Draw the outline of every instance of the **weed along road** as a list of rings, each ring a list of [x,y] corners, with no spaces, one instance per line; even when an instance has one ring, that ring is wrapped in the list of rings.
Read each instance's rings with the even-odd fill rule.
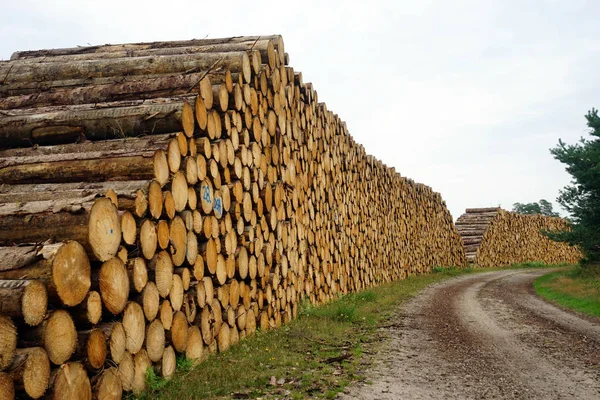
[[[369,367],[365,364],[366,382],[350,387],[340,398],[375,399],[478,399],[483,398],[506,399],[600,399],[600,320],[581,316],[560,309],[536,297],[532,288],[533,280],[550,270],[544,269],[508,270],[464,276],[431,286],[401,308],[390,324],[381,331],[383,345],[372,344],[368,351],[372,353]]]

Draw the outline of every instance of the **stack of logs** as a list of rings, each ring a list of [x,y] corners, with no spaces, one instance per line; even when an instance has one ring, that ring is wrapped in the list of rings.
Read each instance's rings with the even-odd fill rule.
[[[505,266],[518,263],[535,262],[542,262],[547,264],[576,263],[581,259],[582,255],[578,249],[565,243],[554,242],[544,235],[542,231],[562,231],[569,228],[565,219],[540,215],[525,215],[506,211],[500,208],[473,208],[466,209],[466,213],[457,219],[456,225],[464,243],[467,260],[482,267]]]
[[[302,296],[316,305],[347,293],[428,271],[434,266],[464,266],[465,258],[460,238],[441,196],[425,186],[404,178],[369,155],[349,136],[345,124],[318,101],[316,92],[288,64],[281,36],[270,36],[102,46],[14,53],[13,60],[0,65],[0,195],[0,317],[0,398],[12,398],[15,392],[38,398],[50,392],[56,399],[119,399],[125,391],[144,392],[146,370],[153,367],[160,376],[172,376],[178,353],[196,361],[228,348],[257,329],[274,329],[296,317]]]

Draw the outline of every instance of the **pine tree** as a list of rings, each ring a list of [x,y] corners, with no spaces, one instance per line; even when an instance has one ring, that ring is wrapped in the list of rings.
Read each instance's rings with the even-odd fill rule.
[[[587,139],[583,138],[577,143],[573,145],[567,145],[560,139],[558,146],[550,150],[555,158],[566,165],[566,170],[573,178],[570,185],[561,190],[557,202],[571,214],[572,228],[571,232],[553,233],[549,235],[553,239],[578,245],[583,251],[588,262],[600,262],[600,118],[596,109],[592,109],[586,116],[587,124],[590,129],[591,138]]]

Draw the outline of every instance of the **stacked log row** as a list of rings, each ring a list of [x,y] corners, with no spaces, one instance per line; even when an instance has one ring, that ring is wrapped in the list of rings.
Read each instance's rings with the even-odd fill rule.
[[[15,53],[13,60],[0,66],[0,139],[0,303],[0,372],[0,390],[24,392],[34,399],[51,392],[55,398],[120,398],[124,391],[143,392],[147,367],[165,377],[173,375],[177,353],[199,361],[260,329],[276,328],[296,317],[301,297],[317,305],[344,294],[430,270],[434,266],[463,266],[466,262],[460,238],[441,196],[426,186],[403,177],[368,154],[350,136],[344,123],[319,102],[312,85],[303,83],[301,75],[288,66],[281,36],[269,36],[103,46]]]
[[[458,218],[456,225],[462,239],[468,261],[484,267],[503,266],[520,263],[533,262],[542,262],[547,264],[576,263],[581,259],[582,255],[578,249],[565,243],[554,242],[544,235],[543,231],[563,231],[568,229],[568,222],[561,218],[539,215],[525,215],[506,211],[500,208],[474,208],[466,210],[465,214]]]

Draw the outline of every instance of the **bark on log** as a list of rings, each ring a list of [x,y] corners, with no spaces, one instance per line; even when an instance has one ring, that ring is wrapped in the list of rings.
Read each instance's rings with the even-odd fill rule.
[[[105,78],[89,79],[81,82],[82,86],[72,87],[73,82],[78,80],[57,81],[45,83],[39,83],[40,86],[53,86],[49,90],[13,95],[0,99],[0,110],[5,110],[23,108],[35,108],[53,106],[89,104],[116,101],[143,100],[179,96],[195,92],[201,79],[206,76],[215,76],[204,71],[197,73],[166,74],[162,75],[137,76],[127,79],[116,77],[109,81]],[[0,93],[21,93],[33,90],[24,85],[25,84],[0,86]]]
[[[0,148],[15,147],[28,147],[38,144],[42,145],[72,143],[85,138],[92,140],[102,140],[137,136],[161,134],[180,131],[182,118],[182,106],[185,99],[193,101],[193,96],[178,97],[78,105],[50,107],[35,109],[0,111],[3,117],[0,121],[0,138],[2,142]]]
[[[18,82],[42,80],[57,80],[114,76],[140,75],[161,74],[194,70],[199,71],[209,71],[216,68],[226,68],[233,71],[240,71],[244,74],[246,81],[250,81],[251,71],[250,61],[246,52],[226,52],[220,53],[186,54],[166,56],[127,57],[114,59],[105,59],[77,61],[65,64],[64,63],[15,61],[5,64],[0,64],[0,74],[3,78],[0,84],[7,84]]]
[[[25,263],[20,261],[10,269],[0,272],[0,279],[8,280],[21,279],[41,279],[51,291],[56,293],[63,303],[68,306],[75,306],[84,300],[91,285],[89,260],[83,247],[75,241],[69,241],[59,246],[45,247],[40,250],[32,249],[29,253],[33,257]],[[3,248],[3,253],[10,253],[11,248]],[[37,320],[33,318],[32,322]]]
[[[54,241],[74,240],[82,244],[93,257],[101,261],[106,261],[116,255],[121,239],[121,227],[116,207],[109,199],[105,198],[94,200],[95,195],[85,198],[50,201],[36,201],[22,204],[16,203],[0,204],[0,245],[10,245],[14,243],[29,243],[44,242],[50,238]]]

